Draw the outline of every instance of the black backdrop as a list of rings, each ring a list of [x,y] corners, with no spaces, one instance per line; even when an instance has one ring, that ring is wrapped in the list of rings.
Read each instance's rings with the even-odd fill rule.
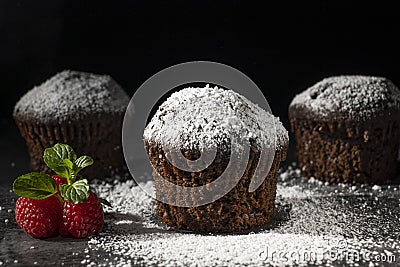
[[[287,1],[272,5],[268,1],[256,2],[235,0],[227,1],[195,0],[177,1],[143,1],[136,0],[114,1],[60,1],[0,0],[0,83],[1,101],[0,105],[2,149],[13,149],[9,143],[15,143],[24,149],[23,142],[15,132],[16,128],[11,119],[12,106],[30,88],[63,69],[73,69],[111,75],[131,95],[138,86],[153,74],[164,68],[178,63],[195,60],[210,60],[227,64],[244,72],[263,90],[275,115],[279,116],[288,127],[287,108],[294,95],[326,76],[342,74],[371,74],[385,76],[400,86],[399,56],[400,44],[398,40],[400,21],[397,8],[382,1],[371,4],[346,1],[297,1],[293,4]]]

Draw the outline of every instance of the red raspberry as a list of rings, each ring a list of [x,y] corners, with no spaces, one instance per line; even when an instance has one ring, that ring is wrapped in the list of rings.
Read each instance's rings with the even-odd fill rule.
[[[63,215],[63,221],[66,228],[74,237],[81,238],[85,238],[98,233],[101,229],[104,223],[104,214],[102,205],[99,201],[98,197],[92,191],[87,201],[83,203],[74,204],[66,200],[64,204]]]
[[[60,191],[60,190],[59,186],[63,184],[67,184],[67,179],[58,175],[53,175],[52,177],[56,182],[58,186],[58,190]],[[59,231],[60,235],[66,237],[70,235],[70,234],[61,219],[60,228],[59,226]]]
[[[63,184],[67,184],[67,179],[63,177],[57,175],[53,175],[52,177],[56,182],[58,186],[62,185]]]
[[[71,236],[71,235],[66,227],[62,221],[61,222],[59,228],[59,233],[61,236],[66,237]]]
[[[16,220],[19,226],[26,232],[30,235],[36,238],[44,238],[56,236],[58,234],[58,230],[60,223],[62,220],[62,205],[60,201],[57,197],[53,196],[42,200],[34,200],[21,197],[17,200],[15,210]]]

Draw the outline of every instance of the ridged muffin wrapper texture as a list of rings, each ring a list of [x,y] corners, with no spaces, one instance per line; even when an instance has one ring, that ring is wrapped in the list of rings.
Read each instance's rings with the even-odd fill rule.
[[[259,188],[253,192],[249,192],[249,187],[252,176],[256,168],[260,154],[253,145],[250,151],[250,157],[244,174],[232,190],[228,193],[212,203],[200,206],[195,205],[197,200],[188,195],[184,187],[180,187],[177,191],[175,187],[169,187],[166,181],[188,187],[207,184],[217,178],[223,172],[229,161],[229,155],[223,152],[218,151],[214,162],[206,169],[196,173],[191,173],[180,170],[168,161],[161,146],[153,142],[144,142],[151,162],[154,168],[153,174],[155,185],[157,199],[168,198],[179,198],[189,206],[194,205],[190,207],[180,207],[157,201],[157,211],[163,222],[169,226],[177,229],[198,232],[237,232],[263,226],[269,221],[274,211],[276,191],[277,178],[280,162],[286,160],[287,144],[283,147],[276,151],[274,160],[266,178]],[[230,170],[234,176],[235,170]],[[265,164],[258,167],[263,168]],[[206,185],[205,190],[209,189]]]
[[[299,118],[291,116],[291,128],[295,135],[297,143],[297,154],[302,174],[307,177],[313,177],[322,181],[336,183],[382,183],[394,178],[399,164],[397,160],[399,151],[400,139],[400,121],[395,116],[391,118],[387,117],[378,118],[361,122],[347,121],[314,121],[310,119],[303,118]]]
[[[31,171],[45,172],[49,173],[50,171],[43,161],[43,153],[45,149],[52,146],[57,143],[64,143],[69,145],[75,149],[77,155],[90,155],[94,160],[94,165],[82,171],[82,175],[89,179],[110,177],[114,175],[123,175],[127,172],[121,146],[121,132],[112,130],[117,127],[122,128],[122,115],[119,120],[111,116],[94,117],[79,123],[66,123],[60,124],[54,123],[44,124],[31,121],[27,121],[20,118],[15,118],[19,129],[22,136],[26,141],[31,159],[29,167]]]

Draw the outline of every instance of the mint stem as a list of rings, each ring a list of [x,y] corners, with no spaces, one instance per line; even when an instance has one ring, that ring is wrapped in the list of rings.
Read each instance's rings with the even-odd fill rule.
[[[62,205],[64,202],[64,201],[62,197],[61,197],[59,193],[56,193],[55,195],[61,203]]]
[[[70,179],[68,179],[68,184],[70,185],[74,183],[75,182],[77,173],[73,172],[71,172],[70,175]]]
[[[67,179],[67,183],[68,185],[73,184],[71,182],[71,178],[69,174],[66,178]]]

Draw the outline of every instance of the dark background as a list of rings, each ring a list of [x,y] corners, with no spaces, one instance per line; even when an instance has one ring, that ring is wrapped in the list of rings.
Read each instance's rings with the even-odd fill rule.
[[[326,76],[342,74],[368,74],[386,76],[400,86],[399,55],[400,44],[398,40],[400,21],[396,6],[379,1],[372,4],[346,1],[298,1],[294,3],[283,1],[279,4],[258,3],[249,1],[140,1],[136,0],[122,1],[32,1],[0,0],[0,146],[2,175],[0,181],[8,181],[17,175],[26,172],[28,158],[24,142],[20,136],[11,117],[13,106],[26,91],[63,69],[71,69],[111,75],[131,95],[147,78],[166,67],[183,62],[197,60],[207,60],[225,63],[247,74],[263,91],[275,115],[279,116],[288,129],[287,107],[294,95]]]

